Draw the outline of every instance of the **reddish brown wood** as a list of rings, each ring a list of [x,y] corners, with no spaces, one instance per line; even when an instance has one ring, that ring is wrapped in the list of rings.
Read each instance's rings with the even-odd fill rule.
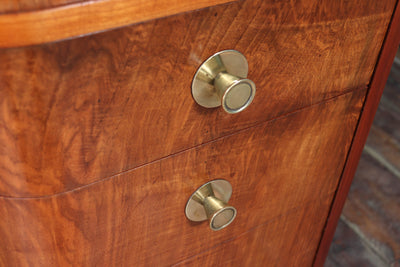
[[[394,5],[393,0],[383,1],[305,1],[294,5],[290,2],[257,1],[239,2],[167,18],[83,38],[33,47],[0,50],[0,195],[24,197],[50,195],[74,189],[184,150],[236,132],[288,113],[365,86],[369,83]],[[236,49],[244,53],[249,62],[249,78],[255,82],[257,89],[255,100],[247,110],[237,115],[227,115],[220,109],[207,109],[199,107],[192,99],[190,89],[192,78],[199,65],[209,56],[222,49]]]
[[[394,63],[384,89],[375,117],[345,204],[324,266],[335,266],[339,267],[346,266],[397,266],[395,262],[400,263],[400,169],[398,164],[400,159],[400,66]]]
[[[400,6],[398,2],[387,34],[370,86],[370,87],[363,110],[351,148],[348,157],[338,189],[328,218],[327,223],[314,264],[316,266],[323,266],[326,257],[342,210],[353,178],[364,146],[378,106],[390,69],[400,41]]]
[[[260,266],[311,266],[317,247],[321,232],[318,230],[323,228],[329,207],[330,196],[320,202],[316,201],[303,206],[288,213],[277,217],[263,224],[249,230],[220,245],[173,266],[251,266],[255,267]]]
[[[244,130],[238,133],[186,151],[79,189],[47,197],[29,198],[14,198],[0,197],[0,237],[0,264],[7,266],[79,266],[83,265],[126,266],[151,266],[170,265],[217,247],[248,231],[247,240],[253,236],[258,238],[247,244],[246,250],[259,251],[251,257],[261,257],[262,248],[270,248],[264,259],[282,263],[292,261],[302,263],[310,262],[318,243],[324,220],[337,185],[354,132],[366,90],[362,89],[301,110],[273,121]],[[218,178],[225,178],[233,185],[233,194],[230,203],[238,209],[238,215],[234,222],[225,229],[217,232],[211,231],[206,223],[191,223],[185,218],[184,209],[187,199],[196,188],[205,182]],[[282,229],[270,239],[264,235]],[[294,223],[299,227],[291,227]]]
[[[68,4],[70,0],[50,0],[50,2],[46,2],[42,0],[37,0],[32,4],[28,4],[28,9],[35,9],[41,6],[50,7],[56,4],[66,4],[59,7],[45,9],[22,13],[15,11],[15,14],[0,14],[0,47],[15,47],[39,44],[89,34],[145,21],[152,19],[164,17],[228,2],[232,0],[203,0],[199,1],[187,0],[100,0],[91,1],[87,0],[79,0],[74,4]],[[14,0],[13,3],[17,3],[21,2],[25,4],[31,2],[28,0]],[[11,10],[16,9],[20,10],[22,8],[10,7]]]
[[[395,61],[392,66],[365,146],[345,204],[325,263],[324,267],[361,266],[397,266],[400,262],[400,204],[400,153],[400,65]],[[400,48],[395,56],[399,56]]]
[[[0,0],[0,15],[14,13],[12,14],[31,11],[35,11],[52,8],[59,7],[65,5],[76,3],[89,2],[89,0]]]

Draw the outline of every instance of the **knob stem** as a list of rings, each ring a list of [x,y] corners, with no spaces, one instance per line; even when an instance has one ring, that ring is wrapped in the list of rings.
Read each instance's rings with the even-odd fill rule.
[[[204,199],[204,206],[207,216],[210,221],[210,228],[215,231],[222,229],[229,225],[233,221],[236,216],[237,210],[233,207],[228,205],[224,202],[215,197],[211,196]]]
[[[192,82],[192,95],[195,101],[200,105],[207,108],[222,106],[226,112],[231,114],[240,112],[249,106],[253,99],[256,91],[255,83],[246,78],[248,73],[248,64],[246,59],[240,52],[233,50],[226,50],[215,54],[204,62],[197,71]]]
[[[220,179],[206,183],[193,193],[186,206],[186,210],[185,212],[188,219],[194,221],[199,221],[208,220],[210,221],[209,225],[211,229],[215,231],[223,229],[231,223],[235,219],[237,212],[235,208],[227,204],[232,192],[232,187],[228,181]]]
[[[237,113],[241,111],[246,108],[252,101],[254,97],[255,93],[255,84],[251,80],[247,79],[242,79],[234,75],[228,73],[220,72],[216,77],[214,81],[214,85],[217,93],[221,101],[222,106],[224,110],[228,113],[232,114]]]

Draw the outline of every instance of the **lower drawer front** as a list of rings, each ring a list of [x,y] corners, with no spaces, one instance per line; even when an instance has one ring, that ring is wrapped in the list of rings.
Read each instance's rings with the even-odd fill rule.
[[[286,214],[281,215],[265,223],[251,229],[216,247],[194,256],[175,265],[176,266],[249,266],[253,267],[258,266],[311,266],[315,256],[316,251],[325,221],[329,209],[331,196],[327,196],[322,202],[314,201],[302,207],[291,210]]]
[[[64,264],[104,266],[171,265],[196,256],[206,262],[211,258],[199,253],[211,253],[240,245],[240,241],[230,241],[244,239],[246,250],[264,254],[263,261],[273,261],[281,252],[294,260],[301,259],[301,255],[313,252],[317,246],[331,199],[341,173],[359,115],[365,90],[358,90],[298,111],[291,114],[230,135],[138,168],[71,191],[46,197],[32,198],[0,198],[0,213],[4,217],[0,222],[0,236],[4,237],[0,245],[0,263],[7,265],[56,266]],[[193,191],[202,184],[217,178],[227,179],[232,185],[233,193],[230,204],[237,208],[238,214],[234,222],[222,231],[212,232],[206,223],[192,223],[185,218],[184,209],[187,200]],[[297,247],[298,237],[310,244]],[[263,249],[276,251],[270,254],[263,253]],[[314,225],[313,230],[303,230],[309,225]],[[271,230],[275,236],[268,240]],[[294,248],[288,254],[286,248]]]

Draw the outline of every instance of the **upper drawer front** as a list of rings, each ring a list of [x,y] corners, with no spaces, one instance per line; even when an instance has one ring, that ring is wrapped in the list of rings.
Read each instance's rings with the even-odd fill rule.
[[[229,134],[281,115],[367,85],[370,79],[393,9],[394,1],[346,1],[338,4],[330,0],[322,1],[283,2],[250,0],[227,4],[82,38],[35,47],[0,50],[0,61],[0,194],[11,196],[37,196],[53,194],[76,188]],[[255,82],[257,89],[255,100],[246,111],[236,115],[225,114],[221,109],[204,109],[193,101],[190,90],[192,78],[201,62],[214,53],[225,49],[237,49],[247,57],[249,64],[249,78]]]
[[[304,263],[310,262],[317,247],[327,213],[344,165],[362,104],[365,90],[359,90],[331,100],[223,138],[121,174],[106,180],[72,191],[48,197],[32,198],[0,198],[0,214],[4,217],[0,221],[0,261],[8,267],[10,262],[18,266],[89,266],[168,266],[225,243],[240,235],[245,250],[255,250],[253,256],[275,266],[300,266],[292,263],[303,258]],[[202,184],[218,178],[226,179],[232,184],[233,193],[229,203],[239,211],[236,219],[225,229],[215,232],[211,231],[206,223],[193,223],[186,219],[184,209],[189,196]],[[246,258],[240,254],[223,259],[246,263]],[[269,248],[265,254],[258,254],[260,247]],[[210,256],[200,256],[201,260],[214,259]],[[286,264],[278,264],[280,259],[287,259]],[[253,230],[257,231],[255,240],[251,238]],[[266,235],[274,230],[280,235]]]

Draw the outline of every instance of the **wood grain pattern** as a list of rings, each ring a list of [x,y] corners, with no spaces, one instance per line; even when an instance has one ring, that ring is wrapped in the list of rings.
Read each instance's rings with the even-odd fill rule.
[[[177,264],[172,266],[250,266],[254,267],[261,266],[311,266],[317,247],[319,238],[329,209],[330,201],[332,196],[328,196],[326,199],[310,203],[281,216],[279,216],[257,227],[251,229],[218,246]]]
[[[0,0],[0,15],[5,14],[16,13],[20,13],[30,11],[35,11],[52,8],[75,3],[87,2],[90,0]]]
[[[398,2],[394,11],[390,26],[387,33],[375,71],[364,106],[362,114],[360,118],[354,138],[342,176],[327,222],[326,227],[316,257],[314,264],[316,266],[323,266],[331,244],[337,224],[353,179],[364,146],[378,106],[387,79],[390,72],[391,64],[394,58],[400,42],[400,4]]]
[[[141,1],[137,0],[106,0],[102,1],[85,1],[84,3],[72,4],[62,7],[20,14],[6,14],[0,15],[0,47],[13,47],[39,44],[92,33],[158,18],[228,2],[230,0],[204,0],[200,1],[164,0]],[[393,1],[355,1],[350,3],[344,0],[340,1],[301,1],[291,3],[271,2],[269,15],[261,24],[270,22],[274,24],[286,19],[286,15],[294,17],[298,26],[302,24],[303,20],[316,22],[320,20],[338,20],[371,16],[384,13],[393,8]],[[316,12],[309,16],[308,12]],[[254,14],[256,10],[248,11]],[[353,36],[354,33],[345,37]]]
[[[280,216],[279,222],[288,226],[310,213],[304,208],[315,203],[330,203],[343,167],[358,118],[366,90],[359,90],[314,106],[203,145],[79,189],[49,197],[29,198],[0,198],[0,237],[0,263],[7,266],[12,263],[18,266],[102,265],[107,266],[153,266],[168,265],[178,262],[221,244],[251,229]],[[234,192],[230,202],[238,211],[238,216],[228,228],[213,233],[205,223],[193,224],[185,218],[184,209],[187,199],[196,188],[205,182],[219,178],[228,179],[232,185]],[[318,216],[327,211],[328,205],[325,210],[315,209],[316,214],[307,219],[309,224],[321,227],[311,236],[302,238],[311,238],[315,243],[309,244],[310,248],[316,247],[319,239],[314,238],[321,233],[323,217]],[[284,232],[288,235],[273,240],[272,247],[277,246],[283,242],[295,252],[302,253],[296,249],[297,239],[292,237],[298,230],[294,228]]]
[[[400,261],[400,175],[393,162],[397,154],[397,162],[400,161],[400,114],[400,64],[393,63],[387,82],[365,146],[344,207],[327,259],[324,266],[328,267],[357,266],[388,266],[395,267]]]
[[[91,1],[86,0],[80,3],[66,5],[54,8],[23,13],[0,15],[0,47],[15,47],[39,44],[103,31],[149,20],[177,14],[220,4],[232,1],[233,0],[203,0],[199,1],[187,0],[113,0]]]
[[[180,15],[79,39],[34,47],[0,50],[0,149],[0,194],[7,196],[39,196],[55,194],[89,184],[141,165],[272,119],[282,115],[365,86],[369,83],[392,10],[393,1],[348,1],[338,4],[331,1],[305,1],[292,6],[289,2],[246,1]],[[236,49],[244,53],[249,62],[249,77],[257,84],[257,95],[248,110],[234,116],[226,114],[220,109],[204,109],[195,104],[190,93],[191,80],[198,66],[209,56],[222,49]]]

